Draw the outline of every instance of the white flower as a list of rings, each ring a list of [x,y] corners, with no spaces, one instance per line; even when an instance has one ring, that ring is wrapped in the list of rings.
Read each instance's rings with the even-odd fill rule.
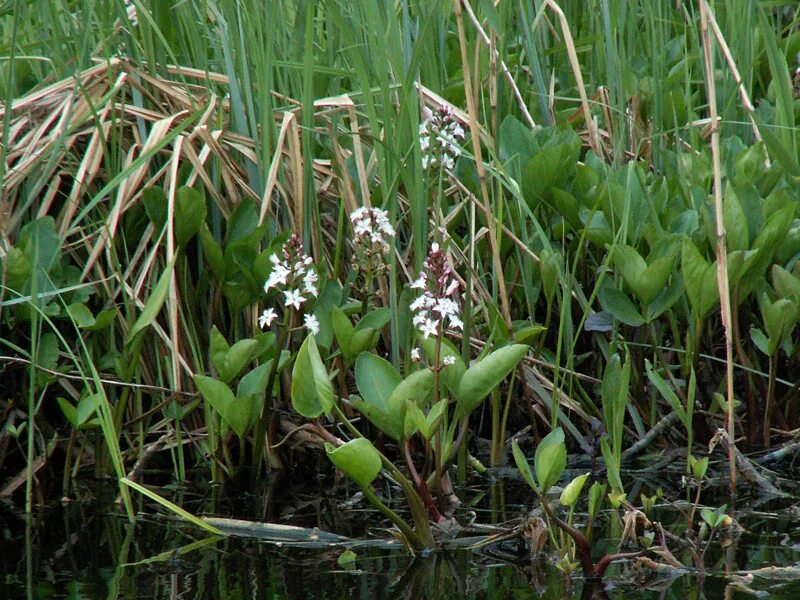
[[[422,163],[423,169],[440,165],[445,169],[452,170],[455,166],[455,159],[462,154],[460,144],[465,138],[465,132],[462,125],[456,120],[450,109],[446,107],[433,111],[425,107],[423,111],[424,119],[419,127],[419,142],[422,155]]]
[[[270,289],[279,285],[286,285],[288,276],[291,271],[278,261],[273,268],[264,286],[265,294]],[[277,256],[273,254],[272,257]]]
[[[459,284],[460,285],[458,280],[454,278],[449,285],[445,291],[445,296],[450,296],[456,292],[459,288]]]
[[[421,331],[423,334],[425,339],[428,339],[430,335],[436,335],[438,332],[439,320],[425,319],[425,321],[421,327]]]
[[[449,366],[455,364],[456,360],[454,356],[450,355],[451,356],[445,356],[442,361],[444,366]]]
[[[438,336],[441,332],[439,326],[463,330],[464,326],[460,316],[459,296],[458,292],[460,284],[453,274],[452,268],[449,264],[445,253],[437,242],[431,243],[431,250],[424,262],[425,271],[420,272],[420,278],[413,282],[410,287],[424,290],[409,306],[413,314],[412,321],[414,327],[426,338],[433,334]]]
[[[435,304],[432,308],[432,311],[439,313],[443,317],[457,316],[458,312],[458,304],[450,298],[440,298],[435,300]]]
[[[412,361],[417,362],[421,361],[421,357],[419,348],[416,347],[411,350],[410,356]]]
[[[294,306],[295,309],[299,310],[302,303],[305,302],[306,298],[302,296],[298,289],[283,292],[285,298],[284,302],[285,306]]]
[[[269,327],[271,324],[278,316],[274,308],[268,308],[270,309],[265,309],[259,317],[259,327],[263,329],[265,327]]]
[[[427,284],[427,280],[426,275],[421,271],[419,278],[412,282],[409,286],[413,289],[425,289]]]
[[[305,275],[303,279],[304,285],[304,291],[309,294],[313,295],[314,297],[318,297],[318,292],[317,288],[315,284],[318,279],[318,276],[316,272],[312,270],[308,270]]]
[[[130,21],[133,26],[138,26],[138,20],[137,9],[135,5],[131,0],[124,0],[124,6],[126,10],[127,15]]]
[[[415,301],[411,303],[410,308],[413,312],[419,311],[425,308],[426,302],[426,297],[427,296],[423,295],[418,297]]]
[[[355,243],[366,256],[368,260],[378,260],[383,262],[383,254],[388,254],[390,247],[386,239],[395,237],[395,231],[388,219],[387,211],[380,209],[368,207],[360,207],[351,213],[349,217],[352,224],[355,237]]]
[[[304,324],[307,329],[314,335],[318,334],[320,329],[318,320],[315,315],[311,314],[305,314],[304,317]]]

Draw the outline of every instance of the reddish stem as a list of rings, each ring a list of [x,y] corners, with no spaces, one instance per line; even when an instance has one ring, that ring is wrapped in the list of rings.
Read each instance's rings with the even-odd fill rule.
[[[432,498],[426,483],[419,475],[411,459],[409,441],[405,439],[402,445],[404,458],[414,485],[420,494],[426,509],[434,523],[441,523],[444,519]]]

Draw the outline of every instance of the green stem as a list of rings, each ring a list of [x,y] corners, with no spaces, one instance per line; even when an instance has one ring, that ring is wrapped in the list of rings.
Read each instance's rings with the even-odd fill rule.
[[[422,543],[422,547],[431,548],[435,545],[424,505],[411,483],[393,463],[382,453],[378,452],[382,462],[382,467],[388,471],[391,476],[402,488],[416,528],[417,535]],[[337,418],[354,437],[359,438],[363,436],[346,417],[338,405],[334,403],[333,412]]]
[[[770,448],[770,431],[773,409],[777,367],[778,349],[770,356],[769,363],[768,388],[765,406],[765,412],[763,426],[763,441],[765,448]],[[733,410],[733,407],[729,407],[729,410]]]
[[[398,527],[412,547],[417,550],[428,547],[422,539],[404,520],[381,501],[368,486],[363,486],[362,490],[365,496],[377,509],[394,523]]]
[[[280,334],[275,347],[276,351],[266,388],[266,396],[260,418],[256,423],[253,440],[253,468],[252,479],[255,480],[260,472],[264,455],[271,453],[269,439],[264,445],[263,438],[268,429],[269,421],[272,415],[272,408],[273,399],[272,392],[280,363],[281,354],[287,342],[294,320],[294,311],[289,311],[288,323],[284,322],[279,328]]]
[[[433,402],[432,406],[436,406],[440,399],[440,374],[442,366],[441,359],[441,347],[444,330],[443,322],[439,322],[439,329],[436,340],[433,373]],[[443,470],[442,468],[444,461],[442,454],[442,434],[443,424],[436,429],[435,436],[434,468],[435,478],[435,485],[439,490]]]
[[[490,466],[494,467],[499,466],[501,461],[499,456],[500,452],[498,446],[502,445],[498,441],[500,436],[501,406],[501,402],[499,390],[495,388],[491,395],[491,427],[492,435],[490,455]]]

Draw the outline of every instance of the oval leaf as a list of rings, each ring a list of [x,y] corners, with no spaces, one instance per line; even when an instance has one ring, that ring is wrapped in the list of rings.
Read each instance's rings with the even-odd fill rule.
[[[388,412],[388,401],[393,391],[401,381],[401,377],[390,363],[376,355],[364,352],[358,356],[355,366],[355,378],[358,389],[364,401],[369,404],[377,407],[384,413]]]
[[[574,478],[564,489],[560,497],[560,503],[564,506],[574,506],[578,499],[584,485],[590,474],[586,473]]]
[[[298,413],[309,419],[315,418],[324,413],[329,414],[333,406],[334,399],[332,386],[319,353],[313,334],[310,334],[302,344],[297,356],[292,372],[292,405]]]
[[[380,454],[370,441],[365,438],[356,438],[335,449],[329,442],[325,444],[326,453],[335,466],[361,487],[367,487],[379,474],[382,465]]]
[[[512,440],[512,453],[517,467],[526,483],[539,494],[539,491],[530,468],[527,458],[520,448],[516,439]]]
[[[513,344],[494,351],[467,369],[461,378],[459,385],[457,398],[459,405],[459,412],[461,416],[468,414],[478,406],[483,399],[491,393],[518,364],[528,350],[528,345]]]
[[[567,455],[563,429],[558,427],[545,437],[536,448],[534,461],[536,474],[536,478],[541,487],[541,493],[546,493],[548,489],[558,481],[566,468],[566,463]]]

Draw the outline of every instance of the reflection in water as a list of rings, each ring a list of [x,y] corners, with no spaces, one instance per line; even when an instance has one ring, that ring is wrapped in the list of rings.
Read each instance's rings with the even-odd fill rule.
[[[338,565],[342,547],[303,547],[237,538],[212,538],[169,517],[141,517],[132,525],[113,508],[113,492],[105,500],[102,495],[56,507],[27,519],[0,505],[0,572],[0,598],[33,600],[54,598],[119,599],[296,599],[377,599],[536,598],[559,600],[566,598],[674,600],[737,599],[759,593],[769,598],[800,598],[798,580],[766,580],[767,570],[748,577],[741,569],[770,565],[800,565],[800,550],[788,540],[799,539],[795,520],[767,512],[750,517],[747,536],[709,552],[704,563],[709,574],[704,581],[693,572],[673,573],[660,579],[636,564],[615,565],[609,583],[570,580],[546,561],[530,563],[520,538],[474,550],[458,549],[414,557],[396,548],[355,545],[356,562]],[[265,513],[278,522],[290,511],[296,524],[318,526],[364,539],[360,524],[370,520],[357,508],[335,511],[336,501],[327,503],[322,495],[294,498],[292,507],[265,504],[256,497],[229,499],[220,494],[211,505],[241,514]],[[499,488],[486,500],[498,523],[519,513],[520,507],[502,503],[503,490]],[[138,508],[151,516],[157,508],[144,501]],[[484,512],[480,520],[487,523],[492,517]],[[192,497],[180,500],[191,505]],[[603,539],[598,544],[614,544]]]

